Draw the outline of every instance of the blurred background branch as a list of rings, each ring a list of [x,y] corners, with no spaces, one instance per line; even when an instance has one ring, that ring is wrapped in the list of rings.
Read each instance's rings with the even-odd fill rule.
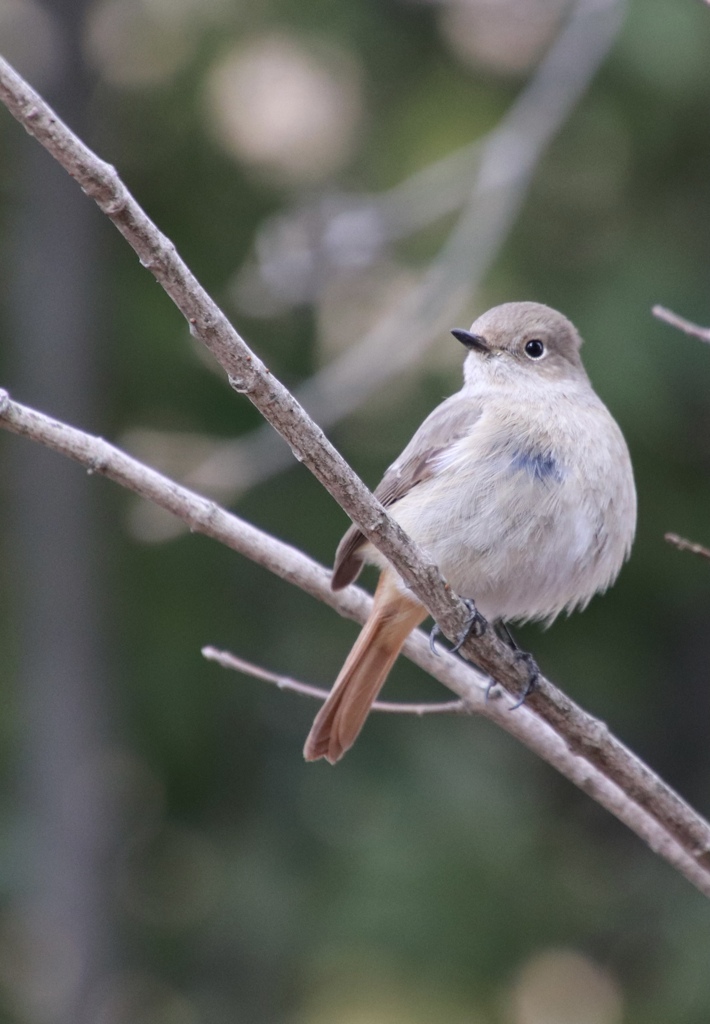
[[[464,206],[440,253],[414,283],[398,290],[387,310],[363,335],[344,347],[310,378],[294,388],[297,399],[324,430],[330,429],[357,410],[398,375],[421,373],[427,349],[462,316],[472,320],[479,288],[513,226],[539,161],[578,103],[614,43],[622,22],[623,0],[578,0],[533,76],[493,131],[378,197],[329,196],[274,217],[263,224],[256,242],[257,262],[250,272],[260,275],[260,292],[267,288],[279,306],[317,301],[341,272],[380,267],[391,258],[390,245]],[[212,444],[207,439],[132,428],[124,442],[131,449],[177,472],[188,484],[227,503],[291,465],[290,451],[266,423],[245,436]],[[164,518],[150,505],[134,510],[132,522],[143,539],[168,539],[179,525]]]
[[[93,494],[84,475],[36,447],[8,463],[8,507],[13,539],[2,564],[17,581],[11,632],[17,678],[17,712],[23,726],[20,734],[26,842],[5,907],[10,948],[25,951],[2,1006],[18,1020],[55,1024],[90,1024],[92,993],[119,969],[107,866],[117,854],[121,831],[121,801],[107,765],[113,737],[110,695],[113,681],[105,629],[110,603],[100,581],[105,568]],[[3,269],[7,316],[6,369],[22,393],[42,407],[95,426],[101,419],[98,397],[101,359],[95,349],[100,288],[100,218],[52,158],[28,138],[7,139],[6,153],[14,158],[17,184],[5,211]],[[90,102],[96,79],[81,49],[81,32],[89,0],[63,0],[49,7],[0,4],[0,36],[3,48],[17,38],[25,55],[43,55],[41,79],[46,94],[82,132],[90,132]],[[13,32],[13,13],[28,16]]]

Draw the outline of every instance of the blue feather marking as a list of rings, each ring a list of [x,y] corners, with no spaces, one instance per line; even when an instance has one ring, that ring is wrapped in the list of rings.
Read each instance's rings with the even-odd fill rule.
[[[562,469],[552,455],[530,450],[516,452],[511,460],[510,467],[512,471],[526,471],[534,480],[562,482],[564,475]]]

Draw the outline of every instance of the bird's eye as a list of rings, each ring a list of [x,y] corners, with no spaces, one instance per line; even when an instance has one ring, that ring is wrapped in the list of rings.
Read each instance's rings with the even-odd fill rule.
[[[528,356],[533,359],[539,359],[545,351],[543,342],[538,339],[531,339],[525,345],[525,351]]]

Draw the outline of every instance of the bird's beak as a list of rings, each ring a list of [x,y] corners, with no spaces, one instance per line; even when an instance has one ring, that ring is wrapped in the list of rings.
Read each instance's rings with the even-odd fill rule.
[[[480,335],[475,334],[463,329],[452,329],[451,334],[467,348],[476,350],[487,354],[491,352],[490,347],[484,338]]]

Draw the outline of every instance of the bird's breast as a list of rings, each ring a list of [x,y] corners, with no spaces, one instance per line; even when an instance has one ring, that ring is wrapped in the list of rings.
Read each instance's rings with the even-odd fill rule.
[[[393,515],[418,543],[428,550],[456,591],[478,602],[484,615],[511,619],[553,618],[559,611],[586,603],[593,594],[606,588],[616,577],[633,538],[635,519],[635,491],[628,452],[619,429],[601,402],[590,407],[519,407],[482,417],[468,436],[458,439],[438,456],[434,474],[392,507]]]

